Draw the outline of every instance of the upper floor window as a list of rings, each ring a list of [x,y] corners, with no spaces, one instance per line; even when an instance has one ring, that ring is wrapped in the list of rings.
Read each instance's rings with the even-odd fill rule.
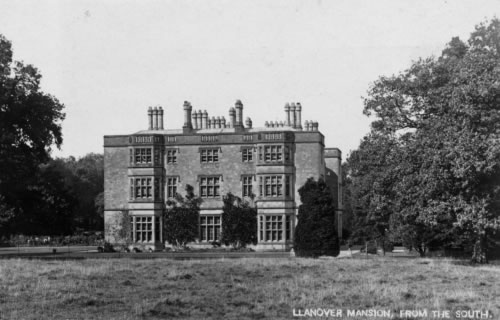
[[[276,197],[283,196],[283,190],[288,198],[291,194],[291,182],[290,175],[270,175],[266,176],[259,176],[259,195],[266,197]]]
[[[160,200],[162,197],[163,187],[160,178],[144,177],[134,177],[130,179],[130,200]]]
[[[252,162],[253,160],[253,152],[252,148],[243,148],[242,151],[242,161],[245,162]]]
[[[242,196],[245,197],[251,197],[252,195],[252,176],[243,176],[242,179]]]
[[[153,195],[153,179],[151,178],[146,178],[140,177],[142,178],[131,178],[130,181],[130,198],[133,199],[152,199]]]
[[[177,150],[173,149],[169,149],[168,151],[167,149],[167,164],[173,164],[177,163]]]
[[[168,177],[166,178],[167,192],[167,198],[174,198],[177,192],[177,186],[178,178],[176,177]]]
[[[200,159],[202,163],[209,163],[218,162],[219,160],[219,149],[201,149],[200,154]]]
[[[283,153],[282,146],[278,145],[273,145],[271,146],[265,146],[264,149],[264,161],[267,162],[275,162],[282,161],[283,157]]]
[[[218,177],[201,177],[200,180],[200,196],[204,198],[219,197],[220,195],[220,177],[216,176]]]
[[[151,148],[135,148],[134,151],[134,160],[136,164],[151,164],[152,162],[152,152]]]

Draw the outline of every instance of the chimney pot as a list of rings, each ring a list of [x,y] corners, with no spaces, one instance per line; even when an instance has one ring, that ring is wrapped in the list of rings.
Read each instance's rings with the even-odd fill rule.
[[[153,111],[151,105],[148,109],[148,130],[153,130]]]
[[[158,109],[159,108],[155,107],[153,109],[153,130],[158,130]]]
[[[163,118],[164,112],[161,106],[160,106],[158,110],[159,114],[159,130],[163,130],[164,129],[164,125]]]

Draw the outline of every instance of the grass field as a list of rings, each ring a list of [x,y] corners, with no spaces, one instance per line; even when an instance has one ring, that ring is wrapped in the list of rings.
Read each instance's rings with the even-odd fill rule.
[[[21,260],[0,260],[0,319],[146,319],[153,318],[170,319],[175,318],[198,319],[293,319],[293,309],[300,310],[315,308],[342,309],[344,319],[348,309],[369,309],[392,310],[393,319],[399,319],[399,310],[425,309],[430,310],[489,310],[492,319],[500,319],[500,265],[470,266],[447,260],[378,258],[374,259],[249,259],[180,261],[163,259],[145,260],[125,259],[65,261]]]

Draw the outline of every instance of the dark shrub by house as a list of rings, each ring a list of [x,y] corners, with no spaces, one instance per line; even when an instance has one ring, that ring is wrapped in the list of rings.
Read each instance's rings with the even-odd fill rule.
[[[177,247],[185,247],[188,242],[195,241],[198,235],[199,227],[199,219],[200,205],[202,201],[199,197],[195,196],[193,187],[190,185],[186,185],[186,194],[184,198],[178,194],[176,196],[174,201],[169,200],[167,203],[168,208],[165,212],[164,217],[165,239],[171,244]]]
[[[298,223],[295,230],[294,243],[294,249],[297,256],[308,257],[317,257],[322,255],[335,256],[339,255],[339,239],[336,231],[335,214],[335,209],[333,205],[333,199],[330,190],[323,180],[316,181],[310,177],[303,186],[298,190],[302,203],[299,208]]]
[[[222,228],[222,235],[221,239],[223,244],[230,245],[234,248],[243,248],[252,243],[257,244],[257,212],[255,208],[250,206],[248,202],[230,193],[228,193],[223,199]]]

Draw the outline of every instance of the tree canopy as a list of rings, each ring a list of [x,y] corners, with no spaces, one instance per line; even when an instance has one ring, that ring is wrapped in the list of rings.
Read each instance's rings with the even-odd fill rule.
[[[408,243],[424,254],[426,247],[453,243],[470,244],[473,248],[473,261],[486,262],[487,238],[495,234],[500,228],[499,212],[500,204],[500,20],[495,19],[478,25],[466,43],[454,37],[438,57],[415,60],[408,70],[389,77],[380,77],[370,88],[364,102],[364,113],[375,118],[372,124],[371,133],[365,137],[360,146],[348,159],[348,168],[360,220],[370,223],[364,225],[381,226],[390,231],[391,236]]]
[[[63,106],[55,97],[40,90],[40,82],[41,76],[37,69],[31,65],[13,60],[13,55],[11,43],[4,36],[0,35],[0,202],[0,223],[5,223],[17,214],[23,211],[24,204],[22,194],[26,193],[31,182],[37,178],[40,164],[46,163],[50,158],[50,152],[53,146],[60,147],[62,143],[61,123],[64,119]]]

